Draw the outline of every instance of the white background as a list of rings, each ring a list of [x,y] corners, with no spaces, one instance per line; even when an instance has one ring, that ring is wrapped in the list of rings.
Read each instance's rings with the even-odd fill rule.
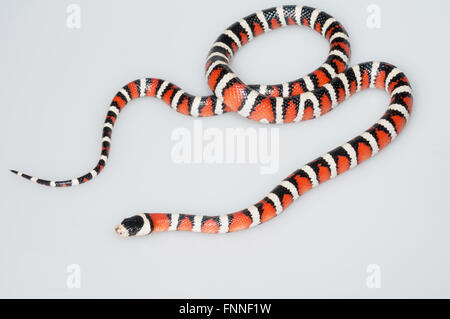
[[[43,178],[66,179],[86,173],[97,163],[102,125],[109,103],[117,90],[128,82],[146,76],[168,79],[192,94],[210,94],[203,73],[205,58],[216,37],[233,22],[258,10],[286,3],[279,1],[78,1],[81,7],[81,30],[71,30],[66,27],[66,1],[2,1],[0,7],[0,111],[0,209],[1,213],[0,250],[0,297],[157,297],[161,298],[252,297],[276,298],[325,297],[450,297],[450,211],[448,201],[449,118],[448,59],[449,1],[374,1],[381,9],[381,29],[370,29],[366,26],[368,1],[311,1],[299,4],[320,8],[337,18],[351,35],[352,64],[373,60],[387,61],[404,70],[413,85],[415,101],[412,119],[398,139],[379,155],[333,181],[326,183],[295,202],[282,216],[251,230],[225,235],[208,235],[183,232],[158,234],[140,239],[121,239],[112,231],[123,218],[142,212],[177,212],[215,214],[236,211],[255,203],[292,171],[364,131],[382,115],[388,104],[388,96],[380,90],[365,91],[347,100],[335,111],[314,121],[280,126],[280,170],[274,175],[260,175],[258,165],[228,164],[219,165],[175,164],[170,160],[172,130],[181,127],[193,128],[192,118],[178,114],[156,99],[145,98],[133,102],[122,112],[114,130],[110,161],[103,173],[91,183],[67,189],[52,189],[31,183],[7,172],[12,167]],[[262,36],[239,51],[232,63],[233,70],[247,83],[278,83],[299,78],[324,62],[329,48],[325,40],[307,28],[291,27]],[[233,114],[203,120],[203,127],[257,127],[262,125]],[[66,266],[77,263],[81,268],[81,289],[67,289]],[[368,264],[381,266],[381,289],[369,289],[366,284]]]

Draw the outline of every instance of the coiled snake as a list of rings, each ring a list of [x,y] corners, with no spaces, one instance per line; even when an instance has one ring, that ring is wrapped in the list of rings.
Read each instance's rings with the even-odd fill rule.
[[[349,67],[350,48],[349,37],[343,26],[331,16],[320,10],[304,6],[286,5],[263,10],[244,18],[233,24],[220,35],[209,52],[205,69],[208,84],[214,94],[209,96],[192,96],[168,81],[154,78],[144,78],[131,82],[122,88],[114,97],[107,114],[103,129],[101,153],[98,163],[89,173],[74,179],[58,181],[51,181],[38,178],[13,170],[12,172],[34,182],[52,187],[64,187],[82,184],[96,177],[105,167],[109,155],[112,130],[120,112],[128,102],[139,97],[152,96],[162,100],[175,110],[183,114],[195,117],[207,117],[229,112],[235,112],[252,120],[264,123],[288,123],[308,120],[324,115],[355,93],[368,88],[384,89],[390,96],[390,103],[384,115],[371,127],[353,139],[294,171],[261,200],[248,208],[237,212],[216,216],[195,215],[178,213],[143,213],[123,220],[116,228],[116,232],[123,237],[147,235],[156,232],[183,230],[207,233],[222,233],[233,232],[256,226],[269,220],[281,213],[296,199],[312,188],[356,166],[377,153],[385,147],[401,132],[409,117],[412,107],[412,91],[405,74],[393,65],[382,62],[368,62]],[[324,64],[306,76],[292,82],[274,85],[248,85],[242,82],[230,68],[229,62],[238,49],[254,38],[266,32],[289,25],[303,25],[315,30],[329,41],[330,51]]]

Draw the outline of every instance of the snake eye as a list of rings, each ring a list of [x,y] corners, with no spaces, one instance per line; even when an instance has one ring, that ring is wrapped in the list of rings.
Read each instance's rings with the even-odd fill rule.
[[[135,236],[142,228],[144,224],[144,220],[142,216],[138,215],[132,217],[124,219],[116,228],[116,231],[120,236],[125,237]]]

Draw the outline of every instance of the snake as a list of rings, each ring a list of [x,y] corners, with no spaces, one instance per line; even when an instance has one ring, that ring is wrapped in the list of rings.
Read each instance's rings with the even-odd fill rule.
[[[389,63],[373,61],[348,66],[351,52],[349,35],[341,23],[325,12],[312,7],[295,5],[283,5],[259,11],[243,18],[228,27],[214,42],[206,60],[205,72],[208,85],[213,93],[208,96],[198,96],[190,94],[171,82],[156,78],[142,78],[131,82],[120,89],[111,102],[103,125],[100,159],[92,170],[77,178],[55,181],[38,178],[16,170],[10,171],[35,183],[51,187],[69,187],[90,181],[101,173],[109,159],[112,130],[120,113],[130,101],[142,97],[154,97],[163,101],[179,113],[194,117],[209,117],[232,112],[263,124],[293,123],[313,119],[326,114],[357,92],[371,88],[382,89],[390,95],[390,101],[386,111],[376,123],[356,137],[304,165],[290,174],[257,203],[245,209],[230,213],[211,216],[181,212],[173,213],[141,213],[125,219],[114,228],[120,237],[142,236],[165,231],[188,231],[206,233],[229,233],[251,228],[270,220],[282,213],[291,203],[315,187],[355,167],[380,152],[398,136],[409,119],[413,103],[412,90],[406,75],[397,67]],[[329,43],[329,52],[324,64],[305,76],[294,81],[271,85],[246,85],[230,68],[231,59],[241,47],[260,35],[287,26],[300,26],[309,27],[324,37]]]

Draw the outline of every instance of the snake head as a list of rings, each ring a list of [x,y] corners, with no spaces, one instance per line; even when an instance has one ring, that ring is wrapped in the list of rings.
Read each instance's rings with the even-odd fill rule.
[[[140,214],[129,218],[124,219],[120,224],[116,226],[115,230],[118,235],[122,237],[143,236],[150,234],[152,230],[150,222],[148,217],[144,214]]]

